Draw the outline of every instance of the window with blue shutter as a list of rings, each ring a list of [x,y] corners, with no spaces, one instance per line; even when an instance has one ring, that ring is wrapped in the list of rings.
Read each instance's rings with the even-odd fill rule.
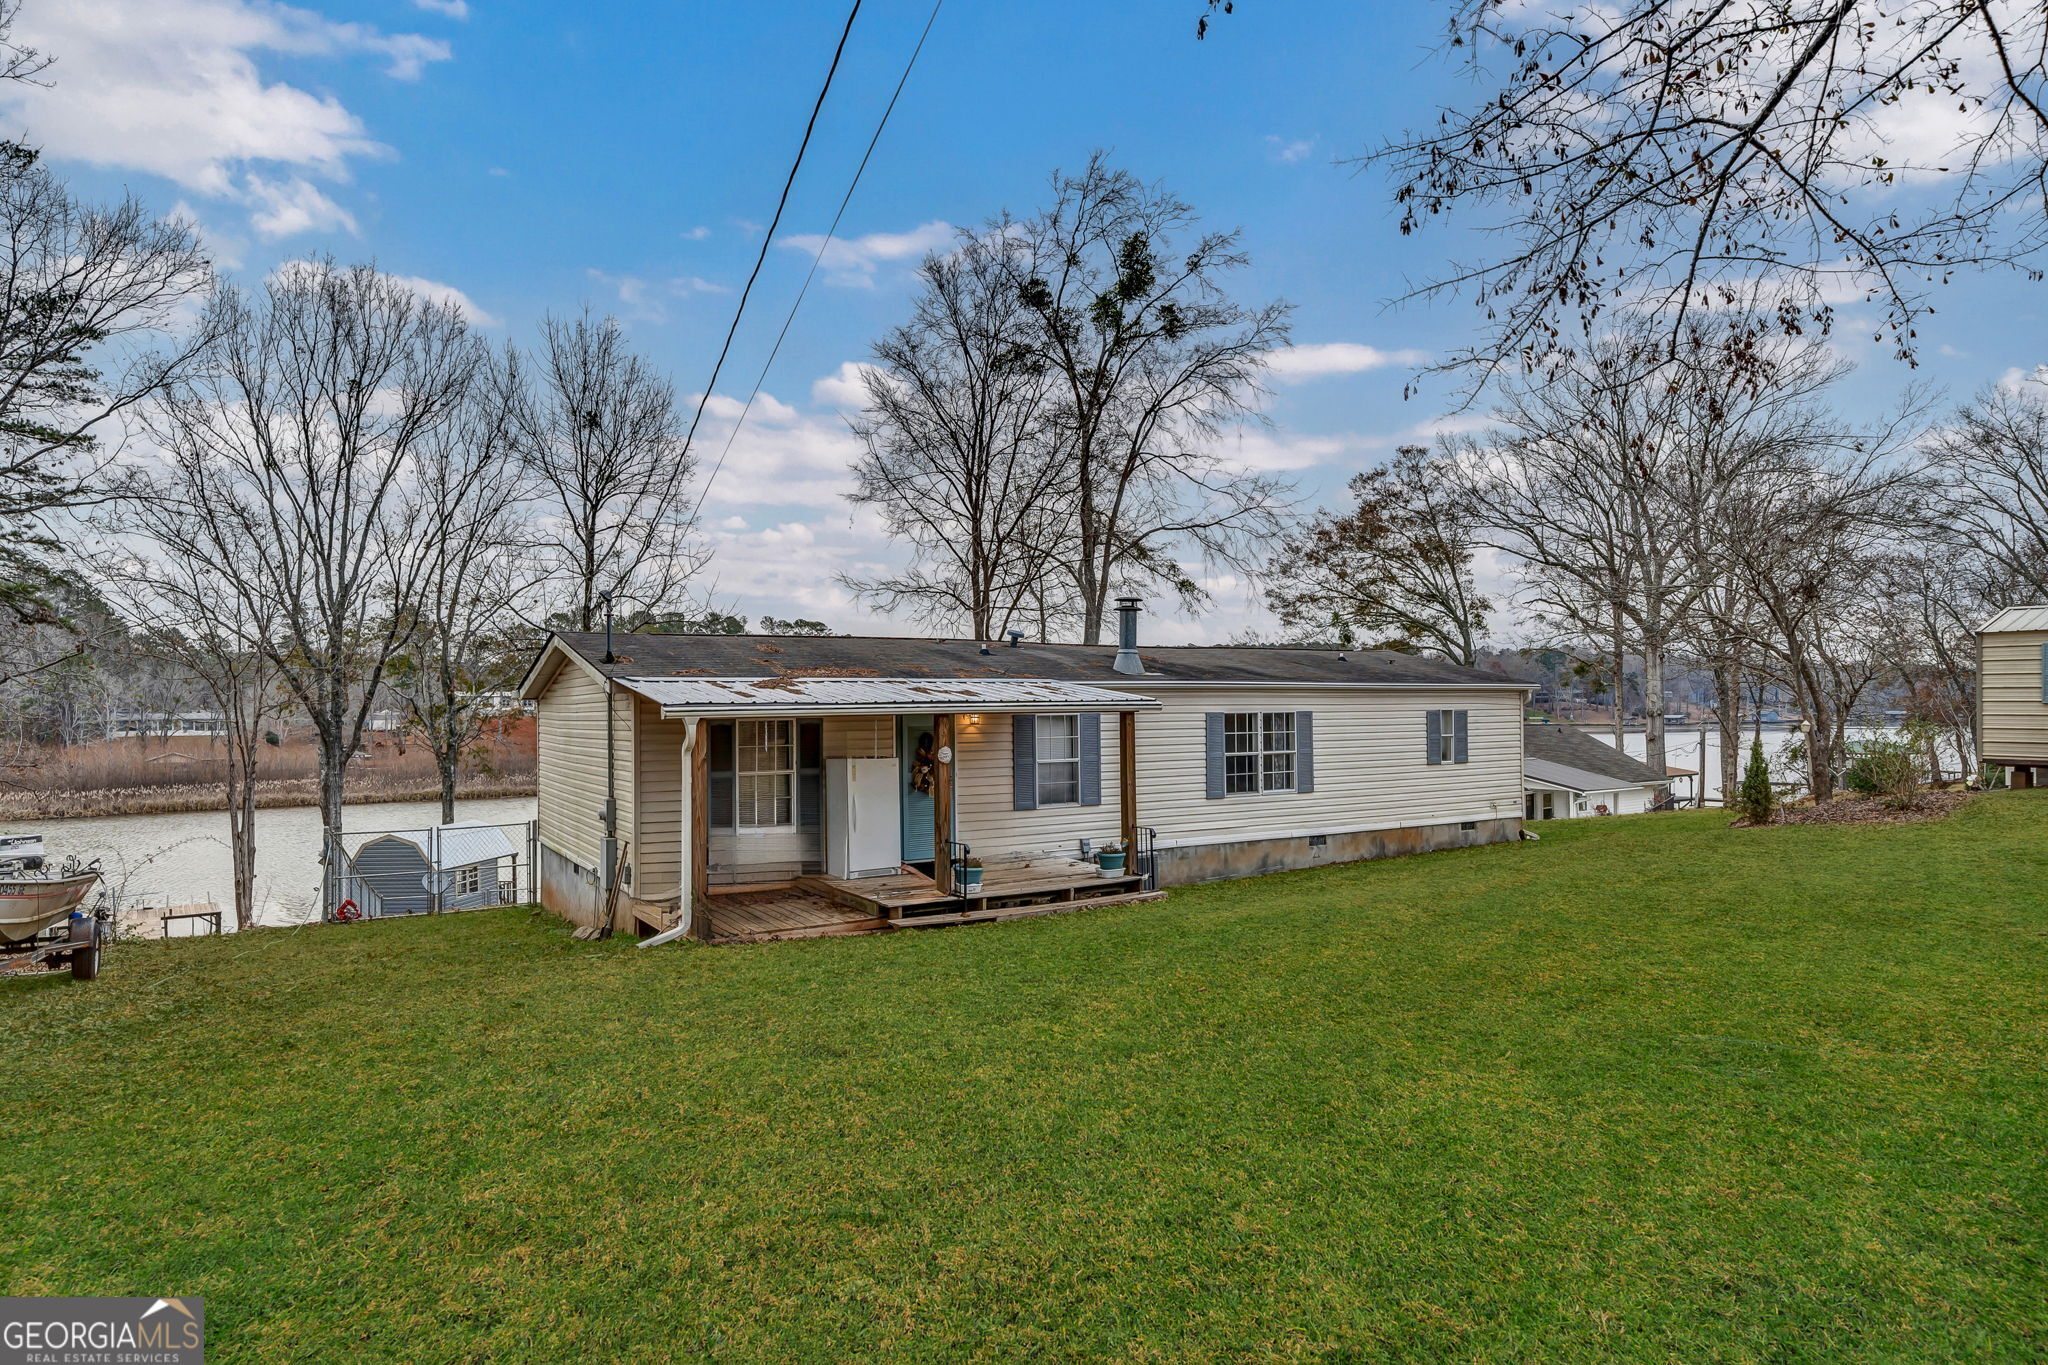
[[[1204,759],[1205,763],[1205,795],[1207,799],[1221,799],[1226,795],[1225,732],[1225,713],[1206,713],[1205,719]]]
[[[1097,713],[1082,713],[1078,718],[1080,750],[1079,755],[1079,804],[1086,806],[1098,806],[1102,804],[1101,787],[1101,716]]]
[[[1312,792],[1314,788],[1313,712],[1297,711],[1294,722],[1296,754],[1295,761],[1295,791],[1304,793]]]
[[[1426,762],[1431,765],[1437,765],[1444,762],[1443,726],[1444,711],[1433,709],[1426,712]]]
[[[1037,749],[1036,716],[1020,714],[1011,716],[1013,771],[1013,808],[1019,810],[1037,809],[1038,804]]]
[[[2041,648],[2041,696],[2043,704],[2048,704],[2048,643],[2044,643]]]
[[[1453,763],[1464,764],[1469,761],[1468,742],[1468,711],[1460,709],[1453,712],[1454,726]]]

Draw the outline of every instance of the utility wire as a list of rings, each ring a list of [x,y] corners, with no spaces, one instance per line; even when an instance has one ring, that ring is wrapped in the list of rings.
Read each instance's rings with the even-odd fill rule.
[[[701,508],[760,392],[786,338],[854,194],[915,66],[944,2],[935,0],[932,10],[870,139],[801,286],[790,307],[769,354],[755,380],[750,394],[698,496],[697,509]]]
[[[710,379],[698,401],[679,460],[687,457],[709,398],[712,394],[746,309],[748,300],[772,244],[792,189],[861,6],[861,0],[854,0],[783,187],[774,214],[762,240],[759,252],[741,293],[732,321],[713,367]]]

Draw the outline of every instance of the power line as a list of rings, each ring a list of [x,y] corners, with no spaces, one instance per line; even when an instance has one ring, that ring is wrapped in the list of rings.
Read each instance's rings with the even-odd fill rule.
[[[696,507],[701,508],[760,392],[786,338],[836,232],[922,51],[945,0],[935,0],[932,10],[871,137],[815,255],[805,278],[789,309],[776,338],[718,458],[699,492]]]
[[[679,460],[687,456],[707,404],[729,352],[745,311],[749,297],[767,256],[835,75],[862,2],[854,0],[784,184],[775,210],[737,304],[734,315],[706,386],[697,404]]]

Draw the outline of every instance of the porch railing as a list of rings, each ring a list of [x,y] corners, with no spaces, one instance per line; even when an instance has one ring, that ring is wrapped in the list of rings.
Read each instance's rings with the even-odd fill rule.
[[[1146,891],[1157,890],[1157,872],[1155,851],[1156,829],[1139,825],[1136,831],[1137,836],[1130,867],[1143,877],[1142,887]]]

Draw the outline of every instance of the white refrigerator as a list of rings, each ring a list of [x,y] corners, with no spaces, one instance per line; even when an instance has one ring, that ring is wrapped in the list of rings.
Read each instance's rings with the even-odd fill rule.
[[[827,875],[844,879],[895,873],[901,864],[901,798],[898,761],[893,758],[828,758],[825,762],[825,814],[823,834]]]

